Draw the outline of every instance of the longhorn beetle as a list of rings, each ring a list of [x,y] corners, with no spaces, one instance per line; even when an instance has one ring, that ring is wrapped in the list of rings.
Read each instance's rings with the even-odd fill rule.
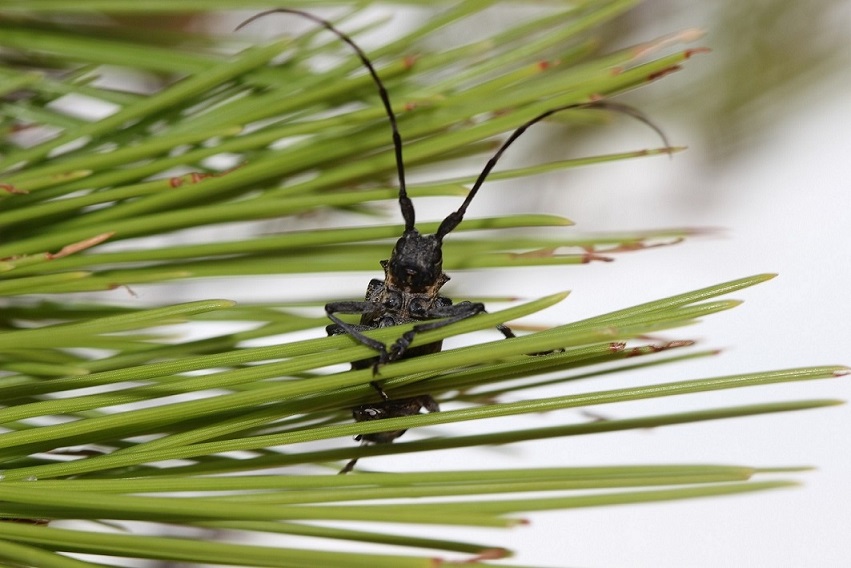
[[[438,293],[449,278],[442,270],[442,240],[461,223],[468,207],[489,174],[507,148],[531,126],[556,113],[572,109],[598,109],[616,111],[633,117],[652,128],[661,138],[665,146],[669,146],[664,133],[637,110],[625,105],[604,101],[564,105],[553,108],[531,119],[515,130],[488,161],[459,208],[447,216],[433,235],[421,235],[415,227],[415,211],[406,189],[401,137],[387,91],[369,59],[354,41],[327,21],[312,14],[294,9],[280,8],[259,13],[240,24],[237,30],[257,19],[273,13],[285,13],[301,16],[323,26],[352,48],[373,79],[390,123],[399,185],[399,203],[405,226],[388,259],[380,262],[384,270],[385,280],[373,279],[368,285],[364,301],[339,301],[326,304],[325,311],[332,324],[325,329],[329,335],[345,334],[378,352],[378,357],[352,362],[352,369],[372,368],[374,376],[378,374],[378,367],[403,358],[413,357],[441,351],[442,341],[408,348],[418,333],[437,329],[484,312],[486,307],[481,303],[465,301],[454,305],[450,299]],[[361,405],[351,409],[356,422],[415,415],[424,409],[430,412],[440,411],[437,402],[429,395],[392,400],[375,380],[371,385],[382,398],[382,402]],[[385,344],[364,334],[368,330],[426,320],[403,334],[388,348]],[[404,434],[405,429],[356,436],[362,444],[389,443]],[[346,323],[336,314],[361,314],[360,324]],[[501,324],[496,327],[506,338],[514,338],[514,333],[506,326]],[[358,458],[353,458],[339,473],[344,474],[352,470]]]

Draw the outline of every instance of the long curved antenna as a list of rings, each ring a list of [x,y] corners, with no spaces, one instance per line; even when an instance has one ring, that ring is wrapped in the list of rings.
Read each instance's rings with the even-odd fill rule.
[[[369,59],[359,46],[347,35],[339,30],[329,22],[310,13],[293,9],[279,8],[265,11],[257,14],[240,23],[235,29],[236,32],[252,22],[258,19],[274,13],[284,13],[298,15],[317,23],[333,33],[352,48],[358,56],[370,74],[378,89],[380,98],[390,122],[399,182],[399,201],[402,214],[405,221],[406,232],[414,229],[415,215],[413,204],[407,194],[405,181],[404,164],[402,154],[402,141],[398,129],[396,117],[392,109],[388,93]]]
[[[517,128],[512,134],[502,145],[488,162],[483,170],[476,180],[470,191],[459,209],[450,214],[443,220],[436,233],[438,243],[462,221],[468,207],[489,174],[507,148],[531,126],[540,121],[556,113],[566,110],[584,108],[609,110],[622,113],[632,117],[649,126],[659,135],[666,147],[670,146],[664,132],[654,124],[642,113],[636,109],[627,105],[605,101],[574,104],[553,108],[539,115]]]

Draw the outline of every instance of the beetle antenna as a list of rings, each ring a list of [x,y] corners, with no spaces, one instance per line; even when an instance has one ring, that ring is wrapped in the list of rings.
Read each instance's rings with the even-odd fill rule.
[[[399,199],[400,207],[405,223],[406,232],[414,229],[415,219],[414,207],[407,193],[402,152],[402,140],[398,129],[396,117],[392,109],[388,93],[369,59],[363,51],[354,41],[351,37],[339,30],[328,21],[303,11],[285,8],[278,8],[265,11],[248,18],[236,27],[235,31],[258,19],[274,13],[284,13],[297,15],[310,20],[322,26],[334,34],[353,49],[368,71],[377,87],[382,102],[390,122],[399,184]]]
[[[487,163],[483,170],[476,180],[464,201],[458,210],[451,213],[443,220],[436,233],[437,241],[442,241],[443,237],[453,230],[462,221],[468,207],[489,174],[507,148],[531,126],[540,121],[556,113],[567,110],[584,108],[608,110],[622,113],[632,117],[649,126],[659,135],[666,147],[671,147],[663,131],[638,110],[627,105],[605,101],[597,101],[589,103],[572,104],[551,109],[539,115],[525,123],[515,130]]]

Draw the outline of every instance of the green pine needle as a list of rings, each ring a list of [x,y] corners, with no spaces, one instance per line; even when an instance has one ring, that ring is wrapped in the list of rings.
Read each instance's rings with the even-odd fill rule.
[[[497,545],[422,537],[410,523],[507,528],[521,523],[524,512],[708,497],[789,487],[802,468],[701,465],[663,465],[422,471],[367,473],[369,456],[437,451],[820,408],[840,404],[833,400],[774,402],[570,424],[443,437],[357,447],[350,438],[356,435],[715,390],[838,377],[849,371],[839,366],[790,369],[535,398],[532,388],[715,355],[685,339],[647,339],[739,305],[723,296],[773,278],[773,274],[747,277],[523,335],[399,361],[379,369],[348,370],[348,364],[375,354],[346,335],[325,337],[324,297],[295,301],[284,291],[272,302],[238,305],[229,300],[204,299],[180,304],[106,301],[99,291],[180,279],[228,278],[245,286],[256,275],[310,274],[374,270],[403,230],[376,207],[396,208],[395,160],[386,116],[371,79],[346,46],[316,27],[296,36],[262,40],[256,28],[208,36],[181,30],[139,30],[102,17],[85,20],[93,12],[150,14],[166,23],[171,13],[199,9],[197,1],[29,0],[0,6],[0,125],[5,136],[0,147],[0,296],[4,296],[0,331],[1,517],[19,522],[0,522],[0,559],[5,565],[71,568],[103,565],[66,556],[67,552],[164,561],[262,566],[433,567],[435,550],[463,556],[463,565],[483,565],[511,554]],[[398,115],[407,168],[419,177],[409,188],[414,199],[466,193],[478,174],[426,179],[426,173],[461,157],[493,155],[495,141],[550,108],[608,98],[660,79],[701,51],[671,47],[683,34],[608,53],[597,53],[595,30],[636,4],[631,0],[554,5],[548,15],[522,22],[489,38],[437,51],[428,47],[447,25],[468,25],[492,2],[458,1],[408,34],[370,52]],[[521,215],[465,220],[458,228],[471,236],[446,243],[446,269],[581,264],[690,238],[695,230],[663,228],[635,233],[576,236],[560,215]],[[229,227],[269,219],[291,219],[329,210],[372,215],[374,225],[232,236]],[[452,410],[358,423],[351,421],[351,407],[376,400],[373,379],[398,398],[429,394]],[[420,346],[531,315],[564,299],[567,292],[511,306],[415,336]],[[648,131],[648,146],[495,171],[489,182],[624,159],[669,154],[683,148],[661,147]],[[323,539],[322,547],[301,549],[223,541],[222,534],[300,535]],[[617,128],[600,110],[575,109],[552,118],[560,129]],[[130,520],[193,529],[193,539],[134,534]],[[248,327],[183,340],[187,327],[238,322]],[[142,93],[112,86],[101,78],[117,71],[153,87]],[[346,541],[393,546],[394,555],[346,551]],[[204,2],[203,10],[257,8],[255,2],[221,0]],[[376,19],[353,31],[346,17],[334,20],[355,38],[384,24]],[[411,324],[366,333],[379,341],[392,342]],[[102,114],[92,117],[67,104],[70,96],[87,100]],[[213,228],[203,242],[182,242],[177,237],[199,227]],[[396,523],[394,534],[348,524],[360,521]],[[364,457],[354,474],[335,476],[343,461]],[[420,230],[433,233],[438,223],[421,222]],[[546,238],[522,229],[549,228]],[[290,340],[290,332],[306,332],[308,339]]]

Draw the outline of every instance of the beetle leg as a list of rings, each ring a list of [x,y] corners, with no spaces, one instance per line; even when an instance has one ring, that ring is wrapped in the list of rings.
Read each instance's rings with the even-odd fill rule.
[[[394,342],[387,353],[380,356],[377,365],[381,365],[401,358],[409,347],[416,334],[441,328],[451,324],[485,312],[484,305],[480,303],[463,302],[443,307],[426,314],[430,318],[445,318],[416,325]]]
[[[362,333],[363,327],[347,323],[336,316],[335,313],[358,314],[368,313],[373,306],[367,302],[334,302],[325,305],[326,314],[342,333],[348,334],[360,343],[373,349],[379,353],[380,357],[386,357],[387,353],[386,346],[381,342],[366,336]]]

